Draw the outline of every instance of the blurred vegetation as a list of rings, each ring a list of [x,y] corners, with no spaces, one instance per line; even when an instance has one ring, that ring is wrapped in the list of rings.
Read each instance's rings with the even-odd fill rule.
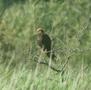
[[[56,49],[60,48],[59,50],[55,51],[55,52],[57,56],[57,61],[55,67],[58,68],[65,62],[68,56],[70,56],[70,59],[68,64],[70,68],[66,67],[66,70],[78,70],[80,69],[82,65],[89,67],[90,67],[91,63],[91,24],[91,9],[90,11],[91,5],[91,0],[43,0],[0,0],[0,63],[3,67],[7,68],[7,66],[10,70],[15,67],[19,67],[21,64],[34,71],[36,67],[36,63],[34,62],[34,58],[39,55],[39,51],[37,47],[36,40],[36,30],[39,26],[40,27],[44,28],[47,33],[49,34],[53,41],[53,48]],[[40,68],[41,72],[42,72],[48,68],[41,65]],[[76,90],[91,90],[89,89],[85,89],[79,88]],[[45,57],[45,61],[49,58]],[[25,75],[25,77],[26,77],[25,73],[29,73],[24,71]],[[69,90],[74,90],[72,89],[71,89],[69,86]],[[19,70],[21,70],[23,69],[21,69],[22,65]],[[23,89],[26,90],[31,90],[29,89]],[[79,50],[75,50],[73,49],[78,49]],[[40,90],[44,90],[42,89],[37,89]],[[49,89],[44,89],[47,90],[51,90]],[[57,90],[61,90],[59,89],[57,88]],[[1,90],[5,90],[7,89],[3,89]],[[20,90],[22,89],[18,89],[16,90]],[[86,75],[89,76],[89,75],[90,74]],[[68,50],[70,49],[71,51]],[[69,85],[70,86],[71,82]],[[62,89],[65,90],[67,89]]]

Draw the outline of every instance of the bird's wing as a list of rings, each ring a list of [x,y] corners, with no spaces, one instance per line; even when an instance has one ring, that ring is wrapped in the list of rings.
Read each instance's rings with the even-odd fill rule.
[[[51,39],[50,38],[46,33],[43,37],[42,43],[44,47],[44,49],[47,49],[48,51],[51,50]]]

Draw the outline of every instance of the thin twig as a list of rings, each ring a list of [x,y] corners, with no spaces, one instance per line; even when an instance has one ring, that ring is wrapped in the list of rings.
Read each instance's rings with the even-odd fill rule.
[[[54,49],[50,51],[46,51],[45,53],[49,52],[54,53],[54,51],[57,51],[64,52],[68,50],[70,52],[72,52],[77,51],[77,52],[90,51],[91,49],[91,48],[83,48],[85,49],[76,48],[71,49],[63,48],[65,49],[59,48],[55,49]]]
[[[59,70],[50,65],[46,62],[40,61],[34,59],[34,61],[40,64],[43,64],[49,67],[54,71],[59,72],[57,73],[62,72],[63,72],[63,70],[67,63],[69,59],[67,59],[67,60],[61,69],[62,70]]]

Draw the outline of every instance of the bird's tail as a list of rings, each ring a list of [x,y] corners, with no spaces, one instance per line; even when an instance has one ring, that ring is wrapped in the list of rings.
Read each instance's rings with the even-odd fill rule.
[[[53,61],[56,57],[56,56],[53,52],[52,57]]]
[[[54,59],[56,59],[56,55],[53,53],[48,52],[47,55],[47,56],[52,58],[53,61],[57,61]]]

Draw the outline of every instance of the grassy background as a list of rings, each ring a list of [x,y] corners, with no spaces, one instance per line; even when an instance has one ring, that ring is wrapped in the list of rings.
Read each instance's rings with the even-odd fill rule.
[[[90,7],[91,9],[91,0],[59,0],[8,0],[0,0],[0,90],[90,90],[91,88],[91,74],[90,70],[91,62],[91,13]],[[68,58],[70,55],[70,58],[66,66],[65,66],[63,75],[60,74],[62,73],[57,73],[49,68],[48,67],[48,66],[38,64],[34,61],[35,57],[39,57],[38,60],[46,61],[50,61],[51,60],[44,55],[43,54],[39,55],[40,53],[37,47],[36,40],[36,30],[39,26],[45,29],[45,32],[49,34],[53,42],[53,49],[59,49],[55,51],[56,56],[57,56],[56,62],[55,64],[52,60],[52,65],[56,68],[61,70],[61,69]]]

